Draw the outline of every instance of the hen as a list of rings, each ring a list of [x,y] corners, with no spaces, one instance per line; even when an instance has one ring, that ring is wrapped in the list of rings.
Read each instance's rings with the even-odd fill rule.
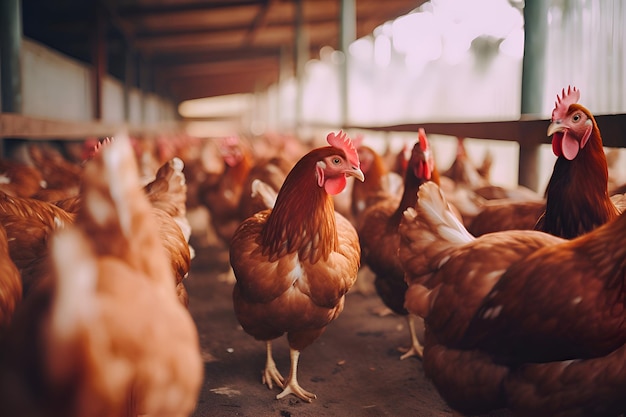
[[[48,262],[49,248],[48,242],[50,237],[56,230],[64,227],[74,221],[75,216],[51,203],[30,198],[12,197],[0,192],[0,222],[6,231],[8,238],[8,245],[10,256],[20,272],[24,294],[28,294],[31,288],[44,276],[48,274],[49,268]]]
[[[384,199],[388,199],[391,196],[399,196],[402,190],[402,185],[403,177],[396,181],[394,178],[399,175],[389,170],[385,163],[385,160],[373,149],[364,145],[362,145],[357,148],[361,165],[361,169],[365,176],[365,180],[359,183],[355,182],[352,187],[351,194],[351,215],[354,223],[358,229],[361,219],[362,213],[369,207]],[[407,159],[410,159],[410,152]]]
[[[247,146],[237,137],[229,137],[221,140],[220,149],[226,165],[223,172],[216,182],[213,177],[209,177],[198,188],[199,199],[209,210],[212,225],[216,233],[224,244],[228,244],[235,230],[241,221],[239,214],[239,203],[245,182],[253,165],[253,158]]]
[[[9,246],[7,238],[7,234],[3,226],[0,225],[0,335],[10,323],[15,310],[22,299],[22,284],[21,277],[17,268],[10,256],[9,251]]]
[[[476,239],[471,237],[446,209],[445,200],[435,187],[427,184],[420,189],[417,210],[408,209],[402,226],[405,232],[401,256],[413,253],[405,261],[414,262],[418,256],[423,256],[421,272],[407,277],[411,286],[407,298],[407,308],[425,317],[426,335],[424,354],[424,370],[445,400],[456,410],[468,414],[477,414],[504,407],[511,408],[517,416],[618,416],[626,407],[623,391],[626,376],[622,371],[626,365],[626,338],[623,302],[626,271],[626,215],[622,216],[582,236],[570,241],[537,231],[508,231],[489,234]]]
[[[33,166],[40,172],[45,182],[45,187],[31,197],[47,201],[52,201],[70,197],[77,195],[79,191],[82,167],[78,164],[70,161],[61,153],[61,151],[50,144],[35,144],[28,146],[28,157]]]
[[[553,111],[551,123],[548,129],[548,136],[552,135],[552,149],[557,158],[551,178],[546,190],[546,212],[538,221],[536,229],[569,239],[588,232],[612,219],[616,218],[626,205],[626,199],[621,202],[619,209],[611,200],[608,193],[608,166],[599,129],[595,120],[590,111],[578,103],[580,92],[575,88],[568,88],[567,94],[563,89],[562,96],[558,97]]]
[[[344,306],[345,295],[355,282],[360,261],[360,248],[356,231],[349,221],[334,211],[332,196],[344,190],[348,175],[363,181],[364,177],[359,167],[358,155],[350,139],[342,131],[338,135],[331,133],[326,137],[331,146],[314,149],[299,160],[289,173],[279,192],[273,209],[264,210],[242,222],[234,234],[230,248],[230,262],[237,280],[233,292],[233,305],[238,320],[245,331],[256,339],[266,342],[267,358],[262,380],[271,390],[274,383],[283,389],[277,399],[292,394],[310,403],[317,396],[298,385],[297,369],[300,352],[316,340],[324,331],[327,325],[340,314]],[[279,337],[286,332],[290,350],[291,368],[286,381],[277,369],[272,356],[271,341]]]
[[[137,167],[128,140],[120,138],[85,167],[82,190],[83,202],[74,224],[55,234],[51,244],[51,276],[28,297],[15,317],[10,336],[3,348],[0,387],[3,409],[9,415],[70,416],[135,416],[139,414],[187,416],[193,411],[202,381],[203,371],[197,331],[189,313],[177,300],[167,253],[163,248],[150,203],[140,190]]]
[[[292,166],[288,160],[280,156],[275,156],[271,158],[257,161],[250,170],[244,183],[238,207],[241,220],[243,220],[266,208],[266,204],[259,204],[253,196],[252,184],[256,180],[262,181],[267,186],[269,186],[277,192],[279,190]]]
[[[553,110],[551,123],[548,128],[548,136],[552,136],[552,150],[557,157],[550,180],[546,188],[545,201],[530,201],[514,203],[494,204],[486,207],[484,213],[479,214],[468,228],[475,235],[501,230],[520,229],[535,229],[570,239],[588,232],[614,218],[626,207],[626,198],[610,200],[608,189],[608,166],[599,129],[591,112],[578,103],[580,92],[575,88],[569,88],[558,96]]]
[[[0,159],[0,190],[8,195],[23,197],[30,197],[34,195],[46,185],[42,175],[37,169],[24,163],[7,159]]]
[[[361,221],[358,229],[363,257],[363,263],[367,265],[375,275],[374,283],[377,292],[385,305],[397,314],[407,317],[411,341],[411,348],[400,359],[416,355],[422,357],[422,347],[417,338],[415,328],[414,317],[404,308],[405,296],[407,288],[404,278],[404,271],[397,254],[400,243],[400,237],[398,229],[404,210],[415,205],[417,198],[417,190],[427,181],[438,183],[438,175],[425,133],[420,128],[418,141],[414,145],[404,179],[404,189],[401,198],[391,196],[369,207],[363,212]]]

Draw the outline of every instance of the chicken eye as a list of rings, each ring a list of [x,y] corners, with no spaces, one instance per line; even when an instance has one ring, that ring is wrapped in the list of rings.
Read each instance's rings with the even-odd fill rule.
[[[574,122],[578,122],[581,118],[581,115],[579,114],[575,114],[572,119],[573,119]]]
[[[337,165],[340,164],[341,161],[339,157],[334,157],[332,161],[333,163],[333,164]]]

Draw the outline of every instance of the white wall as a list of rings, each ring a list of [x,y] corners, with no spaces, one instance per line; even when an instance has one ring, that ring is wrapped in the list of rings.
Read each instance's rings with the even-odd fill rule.
[[[89,69],[80,63],[31,40],[24,39],[22,44],[21,67],[23,102],[23,113],[30,116],[77,121],[90,121],[93,113],[91,78]]]
[[[73,121],[93,121],[93,97],[91,73],[89,66],[29,39],[22,39],[21,68],[23,103],[23,114],[36,117]],[[172,103],[152,93],[143,93],[134,87],[130,92],[129,123],[137,126],[176,119],[177,111]],[[124,84],[111,76],[104,76],[102,93],[102,121],[114,123],[125,123]]]

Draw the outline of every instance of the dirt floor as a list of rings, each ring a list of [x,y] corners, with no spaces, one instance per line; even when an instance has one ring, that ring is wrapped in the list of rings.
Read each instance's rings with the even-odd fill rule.
[[[339,317],[315,343],[303,351],[300,357],[298,379],[303,388],[316,394],[318,398],[309,404],[293,396],[276,401],[279,389],[270,390],[260,382],[265,359],[265,345],[245,333],[238,324],[234,315],[231,300],[232,282],[225,279],[228,268],[228,252],[222,249],[207,248],[198,250],[187,284],[190,297],[190,309],[198,327],[205,363],[205,378],[194,417],[227,417],[232,416],[263,417],[267,416],[288,417],[360,416],[433,417],[453,416],[452,412],[441,399],[432,384],[425,378],[420,360],[409,358],[401,361],[399,347],[407,347],[409,338],[405,319],[394,315],[381,316],[377,313],[384,306],[366,281],[348,294],[344,311]],[[286,376],[289,369],[289,351],[285,337],[274,342],[274,358],[281,373]],[[489,414],[489,417],[509,417],[507,412]],[[366,288],[360,293],[358,288]]]

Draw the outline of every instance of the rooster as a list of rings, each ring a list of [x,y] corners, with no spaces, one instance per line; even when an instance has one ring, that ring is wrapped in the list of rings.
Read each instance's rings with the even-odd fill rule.
[[[390,196],[369,207],[363,212],[358,230],[363,254],[363,261],[372,271],[375,275],[374,283],[377,292],[385,305],[395,313],[407,317],[411,341],[411,348],[400,357],[404,359],[413,356],[422,357],[422,347],[417,337],[415,326],[415,317],[404,308],[405,296],[407,286],[404,280],[404,271],[397,255],[400,242],[400,237],[398,229],[404,210],[415,205],[417,198],[417,190],[427,181],[438,183],[438,175],[424,130],[420,128],[418,140],[413,147],[411,156],[404,178],[404,190],[401,198]]]
[[[300,352],[316,340],[326,328],[343,310],[345,295],[355,282],[360,261],[360,250],[357,232],[347,219],[335,212],[332,197],[344,189],[349,175],[364,181],[357,153],[349,137],[341,131],[338,135],[331,133],[326,137],[331,146],[314,149],[300,159],[291,170],[279,191],[274,207],[260,212],[242,222],[235,232],[230,245],[230,262],[236,278],[233,294],[233,304],[237,319],[247,333],[255,338],[266,342],[267,353],[266,366],[262,373],[262,382],[270,388],[275,384],[283,389],[276,399],[292,394],[309,403],[317,396],[298,385],[297,369]],[[272,356],[271,342],[286,332],[290,350],[291,368],[286,381],[278,370]]]
[[[51,275],[33,290],[17,313],[1,355],[3,360],[0,369],[0,398],[6,415],[93,416],[135,416],[139,414],[189,416],[194,409],[204,373],[196,327],[189,313],[177,300],[168,257],[161,240],[150,202],[141,191],[137,166],[128,140],[119,136],[115,142],[85,166],[81,193],[83,200],[75,222],[51,238]]]
[[[502,407],[511,408],[516,415],[565,416],[618,416],[626,407],[623,392],[626,377],[621,370],[626,366],[626,334],[624,330],[624,278],[626,274],[626,214],[578,238],[567,240],[540,231],[524,230],[496,232],[475,239],[452,217],[443,194],[433,185],[426,184],[420,189],[417,209],[407,209],[401,228],[404,233],[400,255],[409,266],[412,261],[423,266],[407,277],[410,287],[407,297],[407,308],[424,317],[426,326],[424,357],[424,371],[450,406],[461,413],[478,414]]]

